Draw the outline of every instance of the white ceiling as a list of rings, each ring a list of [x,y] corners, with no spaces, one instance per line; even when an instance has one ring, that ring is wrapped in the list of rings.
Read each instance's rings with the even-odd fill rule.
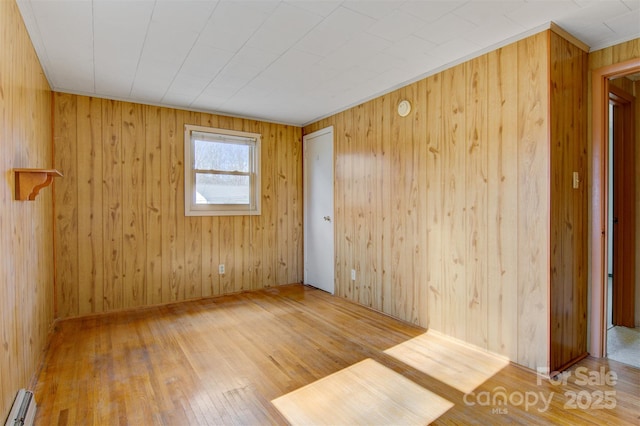
[[[640,0],[603,0],[401,1],[223,0],[217,1],[153,0],[18,0],[19,7],[36,50],[52,89],[58,91],[253,118],[297,125],[306,124],[359,103],[536,31],[552,21],[595,50],[621,42],[640,37]]]

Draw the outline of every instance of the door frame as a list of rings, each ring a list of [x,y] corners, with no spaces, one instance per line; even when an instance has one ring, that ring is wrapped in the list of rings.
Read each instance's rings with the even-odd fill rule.
[[[613,324],[629,327],[635,327],[634,315],[635,311],[635,256],[636,250],[635,213],[635,165],[636,159],[635,150],[636,136],[634,123],[635,117],[635,96],[620,88],[610,84],[609,91],[609,102],[614,104],[618,109],[621,119],[617,123],[614,117],[614,129],[618,128],[622,133],[621,137],[614,138],[614,160],[613,209],[615,216],[620,219],[614,228],[613,243],[614,254],[618,249],[618,254],[612,259],[613,269],[613,299],[607,306],[612,308]],[[631,252],[633,259],[625,258]],[[633,194],[626,198],[625,194]]]
[[[592,71],[592,180],[591,257],[591,280],[592,284],[590,318],[590,355],[600,358],[604,356],[606,333],[606,302],[607,265],[608,209],[608,116],[609,94],[609,79],[623,76],[640,71],[640,58],[635,58],[630,60],[603,67]]]
[[[303,136],[303,143],[302,147],[303,151],[303,186],[306,187],[307,171],[305,162],[306,148],[307,140],[322,136],[330,133],[332,142],[331,151],[331,170],[332,184],[333,206],[333,211],[331,211],[331,222],[333,230],[332,266],[333,272],[333,290],[331,294],[336,294],[335,261],[335,250],[336,246],[335,227],[335,143],[334,126],[331,125]],[[306,205],[307,199],[307,194],[303,192],[303,247],[306,248],[307,241],[307,209]],[[307,254],[305,249],[303,252],[303,282],[306,283],[306,274]]]

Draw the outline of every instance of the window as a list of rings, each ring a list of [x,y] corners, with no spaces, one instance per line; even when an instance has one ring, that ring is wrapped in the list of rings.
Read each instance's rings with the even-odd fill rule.
[[[254,215],[260,215],[260,151],[261,135],[257,134],[190,125],[185,125],[185,216]]]

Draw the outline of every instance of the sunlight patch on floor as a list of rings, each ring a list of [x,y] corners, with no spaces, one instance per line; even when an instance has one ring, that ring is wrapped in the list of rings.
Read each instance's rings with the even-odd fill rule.
[[[453,403],[427,390],[401,375],[371,359],[367,359],[271,401],[292,425],[363,424],[386,424],[403,425],[428,424],[434,421],[452,407]]]
[[[488,379],[497,373],[509,363],[507,360],[491,354],[456,342],[430,331],[424,334],[395,346],[385,351],[389,355],[426,374],[464,393],[470,393]]]

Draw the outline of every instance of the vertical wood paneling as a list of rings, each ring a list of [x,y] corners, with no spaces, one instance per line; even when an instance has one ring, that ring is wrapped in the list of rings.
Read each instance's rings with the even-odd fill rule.
[[[168,120],[166,129],[170,150],[170,162],[171,166],[170,179],[170,187],[168,199],[170,200],[169,217],[170,227],[175,233],[171,246],[172,294],[174,294],[177,300],[185,300],[187,296],[187,277],[186,264],[187,260],[186,245],[186,225],[187,219],[184,214],[184,128],[186,111],[176,110],[170,110],[170,115],[175,117]],[[162,188],[166,190],[167,186]]]
[[[573,360],[587,353],[588,281],[588,249],[589,241],[587,237],[588,221],[588,194],[586,181],[587,173],[587,145],[586,124],[588,120],[586,104],[587,94],[587,88],[585,84],[587,80],[588,54],[578,49],[561,38],[557,38],[556,42],[564,44],[570,53],[566,66],[565,76],[571,88],[570,97],[562,107],[572,112],[570,120],[565,123],[570,141],[571,158],[565,166],[567,172],[577,171],[582,180],[579,190],[571,190],[572,195],[565,200],[571,209],[571,225],[567,225],[571,232],[571,236],[568,241],[573,251],[572,264],[574,283],[572,294],[576,309],[573,316],[572,326],[574,330],[574,337],[570,359]]]
[[[185,299],[190,299],[204,296],[203,295],[202,267],[203,257],[202,226],[203,218],[199,216],[192,216],[185,219]],[[184,124],[201,125],[201,114],[192,112],[184,112]],[[180,131],[178,129],[178,139],[180,135]]]
[[[438,331],[444,332],[445,315],[444,306],[443,256],[442,247],[443,221],[443,165],[442,154],[443,150],[442,139],[442,79],[440,74],[427,78],[426,120],[428,124],[427,144],[428,152],[426,158],[427,183],[425,187],[427,203],[426,221],[427,229],[427,258],[426,262],[428,293],[428,327]]]
[[[207,296],[218,295],[222,294],[220,283],[221,277],[218,271],[220,260],[220,242],[219,238],[220,230],[219,226],[220,222],[220,218],[216,216],[210,217],[202,217],[202,230],[203,234],[202,247],[202,275],[203,285],[202,296]],[[206,114],[201,116],[200,121],[200,125],[218,128],[218,121],[216,116]]]
[[[234,227],[233,245],[234,249],[234,261],[235,265],[233,281],[234,283],[234,292],[239,292],[251,287],[249,282],[245,282],[248,277],[247,260],[246,252],[249,244],[250,243],[246,217],[242,216],[233,217]],[[284,258],[288,259],[285,251]],[[283,249],[288,250],[288,246]],[[287,279],[285,276],[283,279]]]
[[[518,157],[518,226],[518,358],[525,366],[548,366],[548,339],[549,321],[548,317],[549,299],[549,248],[550,244],[549,223],[549,140],[548,118],[549,113],[548,84],[548,33],[544,32],[518,43]]]
[[[385,119],[383,111],[383,98],[378,98],[371,104],[371,119],[374,123],[372,128],[374,141],[369,154],[375,158],[375,168],[371,174],[369,192],[369,196],[372,200],[372,209],[369,213],[368,226],[371,230],[371,243],[375,251],[375,257],[371,265],[374,270],[374,277],[371,282],[372,307],[380,311],[384,308],[382,303],[384,282],[384,258],[385,238],[383,226],[384,216],[384,204],[382,195],[384,190],[384,171],[383,140],[382,125]]]
[[[77,207],[78,203],[77,172],[77,145],[65,144],[56,160],[55,166],[66,178],[56,183],[56,212],[57,230],[55,242],[56,260],[56,283],[69,281],[73,282],[78,280],[78,262]],[[76,100],[72,95],[55,94],[55,114],[64,117],[58,124],[54,142],[56,144],[76,139]],[[74,315],[78,313],[78,288],[56,286],[56,314],[60,316]]]
[[[146,251],[146,271],[145,276],[147,287],[147,304],[157,304],[165,300],[163,292],[162,268],[163,248],[162,242],[164,233],[162,222],[162,189],[160,119],[161,110],[157,107],[146,107],[144,121],[145,129],[145,138],[144,142],[145,148],[145,226],[146,230],[144,238]]]
[[[20,350],[9,345],[22,338],[20,324],[15,317],[16,305],[15,296],[18,286],[9,283],[15,283],[16,269],[10,264],[15,260],[13,255],[3,256],[2,263],[0,294],[2,298],[2,309],[0,313],[0,325],[2,332],[2,341],[0,365],[4,374],[0,378],[0,392],[2,408],[7,413],[10,408],[14,398],[15,389],[19,389],[28,379],[19,375],[19,369],[9,367],[17,365],[20,354]],[[11,253],[16,248],[10,237],[15,214],[11,205],[13,201],[13,191],[3,184],[0,189],[2,196],[2,215],[0,215],[0,224],[2,249]],[[9,159],[13,157],[14,145],[4,142],[12,140],[6,117],[6,109],[14,105],[9,95],[0,96],[3,117],[3,126],[0,130],[0,134],[2,138],[2,151],[3,155],[0,161],[4,174],[10,176],[11,165]],[[6,73],[4,66],[0,75],[3,93],[14,82],[5,77]],[[15,53],[7,51],[3,51],[3,55],[10,55]],[[15,22],[7,21],[10,27],[15,26]],[[16,11],[10,16],[15,20],[17,16]],[[27,370],[27,365],[23,365],[23,369]],[[7,62],[3,56],[3,64]],[[4,40],[1,47],[5,47]],[[43,347],[44,342],[40,342]]]
[[[202,221],[203,242],[202,247],[202,257],[203,261],[202,276],[203,287],[201,296],[205,297],[220,294],[220,279],[218,271],[219,259],[219,241],[217,237],[219,232],[218,225],[219,219],[211,217],[205,217]]]
[[[145,198],[139,195],[146,193],[145,182],[145,131],[142,105],[127,103],[122,103],[122,159],[123,245],[123,307],[140,306],[146,304],[147,297],[146,276],[146,252],[144,244],[145,228]]]
[[[281,282],[288,278],[289,259],[287,257],[287,253],[288,247],[291,242],[291,230],[289,226],[290,218],[289,203],[287,199],[281,198],[277,198],[277,241],[276,239],[278,258],[278,266],[276,270],[276,281]],[[288,193],[290,183],[287,171],[288,163],[291,154],[283,143],[276,146],[277,153],[276,172],[276,190],[280,193]],[[277,131],[279,140],[285,138],[286,129],[280,127]]]
[[[630,79],[627,77],[622,77],[618,78],[610,79],[609,82],[610,86],[614,86],[624,90],[625,91],[631,94],[635,93],[634,85],[634,81]]]
[[[517,68],[518,51],[516,45],[510,45],[488,54],[488,75],[489,79],[488,108],[489,113],[487,120],[489,149],[488,168],[488,260],[488,304],[490,311],[488,319],[488,349],[517,360],[517,304],[513,302],[518,298],[517,289],[518,265],[517,258],[518,236],[517,232],[518,198],[517,164],[514,160],[517,156],[518,143],[517,122],[517,74],[511,71]]]
[[[411,302],[415,272],[412,267],[414,247],[413,246],[415,223],[412,213],[413,208],[411,194],[413,182],[416,177],[413,160],[413,143],[399,143],[409,140],[413,130],[411,116],[404,117],[394,114],[391,119],[391,139],[398,142],[391,144],[391,213],[390,292],[392,300],[391,305],[391,314],[397,317],[411,319]],[[414,92],[412,86],[408,86],[391,95],[391,105],[396,106],[403,99],[413,99]]]
[[[587,54],[558,35],[551,33],[550,45],[551,49],[551,114],[550,118],[551,140],[550,146],[551,174],[551,260],[550,307],[550,367],[555,370],[586,354],[587,279],[586,274],[587,257],[586,222],[586,186],[584,182],[576,189],[572,187],[572,173],[577,171],[581,177],[586,174],[586,140],[584,132],[586,125],[586,111],[584,107]]]
[[[399,182],[401,186],[397,187],[397,199],[394,205],[397,209],[394,217],[397,221],[393,228],[400,230],[396,235],[398,244],[394,254],[398,260],[393,280],[394,286],[395,315],[408,318],[412,321],[416,321],[416,316],[413,311],[414,291],[414,283],[419,280],[419,272],[415,267],[417,221],[415,217],[421,213],[417,209],[417,201],[414,195],[419,172],[414,159],[415,146],[420,143],[419,134],[414,132],[413,119],[416,113],[417,103],[416,84],[400,89],[400,99],[411,99],[415,101],[412,109],[413,113],[403,119],[397,115],[397,124],[400,129],[400,140],[405,140],[412,135],[414,143],[398,145],[399,149],[398,162],[393,166],[403,178]],[[402,255],[404,250],[407,255]]]
[[[262,251],[262,281],[264,286],[268,287],[276,285],[276,267],[277,261],[276,252],[277,228],[276,224],[277,216],[277,201],[275,197],[276,191],[276,171],[274,158],[276,158],[277,125],[265,125],[263,133],[265,137],[262,142],[262,155],[269,160],[262,162],[262,210],[261,219],[263,222],[263,231],[264,233]]]
[[[374,264],[376,258],[375,249],[372,244],[373,239],[370,214],[372,210],[371,204],[372,200],[369,189],[374,159],[370,152],[375,143],[373,129],[373,112],[371,104],[361,104],[354,115],[354,140],[356,148],[355,162],[360,166],[354,170],[361,170],[354,176],[359,182],[359,192],[354,195],[355,226],[354,231],[354,265],[357,273],[354,285],[355,297],[361,305],[369,307],[373,306],[372,282],[375,281],[376,268]]]
[[[636,190],[635,199],[635,209],[636,215],[635,219],[636,229],[636,236],[635,241],[636,253],[635,264],[637,265],[635,269],[636,273],[635,280],[636,285],[635,290],[635,323],[636,327],[640,327],[640,265],[640,238],[640,99],[640,80],[636,80],[634,84],[634,93],[636,97],[635,118],[635,129],[636,131],[635,136],[636,140],[635,159],[636,180],[635,185]]]
[[[77,188],[79,204],[78,225],[78,245],[83,248],[78,251],[78,281],[86,284],[78,288],[79,295],[78,314],[83,314],[102,310],[103,302],[104,257],[102,242],[103,229],[102,192],[103,185],[102,152],[102,146],[101,142],[102,134],[101,120],[94,119],[102,115],[102,102],[99,98],[77,98],[77,138],[85,142],[77,146],[77,164],[84,164],[88,167],[77,168],[78,178]]]
[[[589,207],[588,168],[587,125],[589,121],[587,103],[588,86],[586,83],[588,79],[588,54],[577,50],[572,46],[574,53],[571,66],[571,79],[574,86],[572,99],[565,106],[574,105],[573,111],[577,125],[571,126],[573,130],[574,143],[579,154],[574,155],[572,164],[581,177],[580,191],[573,191],[573,196],[571,202],[574,207],[575,220],[574,233],[577,237],[572,241],[575,254],[573,268],[576,279],[575,294],[575,300],[583,301],[582,312],[577,316],[576,329],[586,331],[582,333],[577,333],[576,348],[582,348],[586,351],[588,340],[588,325],[589,261],[588,217]]]
[[[103,285],[104,307],[105,311],[121,308],[123,304],[123,264],[123,229],[122,206],[122,144],[121,140],[122,108],[122,103],[114,101],[104,101],[102,105],[103,191],[103,237],[105,241],[103,258],[105,280]],[[57,140],[54,148],[56,152],[56,162],[63,161],[65,157],[63,152],[58,153],[58,145],[62,149],[67,146],[75,148],[76,144],[74,139],[70,139],[65,145]],[[74,280],[57,280],[58,287],[62,289],[78,289],[78,285],[64,285],[68,282],[74,283]],[[66,259],[65,253],[59,253],[58,262]],[[77,99],[74,95],[72,99]]]
[[[352,282],[353,286],[352,298],[365,306],[369,305],[368,294],[366,290],[369,273],[366,269],[367,251],[365,222],[366,198],[366,173],[367,169],[365,149],[368,144],[366,118],[364,112],[364,104],[353,108],[353,152],[351,157],[352,163],[350,170],[352,174],[352,184],[354,189],[350,197],[351,207],[351,218],[353,222],[353,260],[350,267],[356,271],[356,280]]]
[[[336,294],[354,301],[353,294],[353,283],[351,279],[351,270],[354,264],[353,259],[354,252],[353,243],[353,228],[354,224],[353,203],[353,158],[354,154],[353,141],[353,115],[351,109],[340,116],[342,121],[337,132],[334,132],[337,147],[336,160],[340,164],[336,168],[336,182],[342,182],[337,188],[337,205],[342,207],[336,216],[336,237],[341,255],[338,259],[342,259],[336,269],[337,287]]]
[[[414,143],[404,144],[401,157],[404,164],[405,176],[404,187],[398,205],[400,209],[398,216],[404,224],[404,242],[407,256],[400,256],[400,268],[396,272],[398,285],[394,289],[398,316],[409,318],[410,321],[417,324],[426,325],[426,321],[421,320],[427,316],[420,312],[419,308],[421,304],[419,287],[424,282],[422,270],[418,265],[424,264],[421,258],[425,245],[425,241],[420,233],[420,218],[424,217],[424,210],[422,210],[418,190],[422,174],[420,152],[425,139],[422,124],[422,108],[423,96],[419,93],[420,83],[407,86],[401,93],[402,99],[412,99],[414,104],[411,113],[405,118],[398,117],[400,126],[404,135],[402,139],[406,139],[406,135],[413,135]],[[403,166],[399,165],[398,170],[402,170]]]
[[[257,289],[263,287],[263,251],[265,222],[263,215],[253,218],[249,223],[250,241],[249,254],[250,270],[248,282],[250,283],[250,289]],[[260,133],[260,123],[256,121],[245,123],[244,130],[253,133]],[[302,264],[296,264],[296,271],[302,269]],[[301,137],[301,132],[297,132],[297,136]],[[302,216],[298,219],[302,222]],[[296,278],[301,279],[301,277]],[[262,199],[262,191],[261,196]]]
[[[401,262],[403,255],[410,255],[410,251],[403,252],[405,247],[404,243],[405,235],[403,218],[401,218],[405,181],[410,172],[404,169],[404,162],[403,151],[408,144],[399,143],[406,139],[399,117],[392,113],[389,118],[389,137],[392,142],[389,146],[389,183],[391,190],[389,194],[389,248],[389,252],[388,311],[391,315],[399,317],[398,300],[398,286],[402,285],[400,273],[402,266]],[[393,93],[389,98],[390,107],[394,109],[403,96],[401,89],[398,93]]]
[[[288,248],[288,256],[291,260],[288,282],[302,282],[302,278],[298,272],[303,268],[303,256],[298,247],[303,247],[303,188],[302,165],[302,134],[301,129],[291,126],[287,126],[288,136],[284,139],[288,142],[290,154],[289,167],[289,174],[291,177],[291,185],[288,192],[291,196],[290,202],[291,206],[290,225],[292,228],[292,241]]]
[[[333,133],[333,175],[335,181],[333,191],[333,213],[334,253],[334,273],[335,295],[343,297],[343,291],[346,285],[343,283],[344,275],[343,271],[344,269],[343,264],[345,260],[344,249],[344,222],[343,218],[344,204],[344,186],[335,184],[342,175],[343,177],[344,161],[343,149],[341,146],[342,142],[342,128],[338,129],[336,125]],[[316,127],[313,131],[319,130],[325,128],[321,125]],[[336,124],[338,123],[342,115],[339,115],[336,119]],[[338,253],[343,255],[338,259]],[[342,155],[337,155],[339,151]]]
[[[392,239],[392,225],[391,214],[392,216],[391,195],[393,190],[392,183],[392,169],[391,162],[392,156],[391,152],[392,148],[391,131],[391,118],[396,107],[392,102],[390,96],[383,96],[379,104],[381,112],[382,133],[381,152],[381,175],[382,183],[381,187],[382,221],[382,287],[381,291],[382,305],[382,312],[391,313],[392,295],[392,286],[391,282],[392,270],[392,251],[391,247]],[[336,253],[337,257],[340,258],[340,253]],[[336,183],[340,186],[340,181]]]
[[[55,106],[56,166],[69,170],[70,179],[61,182],[56,201],[62,206],[56,218],[56,232],[63,236],[58,242],[60,315],[64,317],[236,292],[302,281],[302,235],[300,129],[295,127],[79,96],[57,94]],[[184,127],[185,123],[257,132],[263,134],[262,159],[262,216],[240,217],[184,217]],[[221,276],[217,269],[222,262],[227,272]]]
[[[370,292],[381,296],[380,310],[413,323],[421,324],[507,356],[531,368],[548,365],[549,335],[550,205],[550,160],[549,55],[549,30],[520,41],[305,127],[305,134],[333,124],[336,136],[336,294],[366,305],[361,293],[353,292],[349,273],[354,261],[370,266],[360,276],[371,277],[374,254],[360,243],[350,246],[355,232],[357,241],[364,240],[358,215],[378,217],[374,224],[365,222],[369,232],[379,228],[382,268],[381,282]],[[414,104],[410,117],[403,119],[396,114],[397,102],[405,97]],[[378,204],[367,203],[367,178],[371,174],[377,175],[370,197]],[[558,102],[564,108],[580,108],[578,96]],[[566,115],[577,133],[585,127],[577,115]],[[375,117],[374,129],[380,141],[369,136],[367,115]],[[378,162],[359,161],[353,153],[378,158]],[[574,215],[585,209],[574,205]],[[366,284],[355,280],[360,291]],[[585,267],[576,260],[571,267]]]
[[[53,164],[51,147],[52,141],[51,123],[52,109],[51,92],[15,2],[3,0],[0,4],[0,173],[3,179],[0,189],[0,412],[6,416],[18,389],[28,386],[41,358],[54,316],[54,298],[53,235],[52,218],[53,214],[52,187],[42,189],[35,201],[15,201],[14,196],[14,168],[51,168]],[[75,293],[70,291],[65,294],[70,297]]]
[[[376,225],[378,220],[375,216],[381,212],[377,207],[376,177],[378,170],[378,159],[376,154],[379,148],[379,131],[377,127],[376,115],[374,102],[363,104],[362,119],[364,123],[363,128],[366,142],[362,148],[362,153],[365,169],[362,195],[363,199],[362,220],[362,229],[361,233],[365,250],[365,256],[360,260],[365,274],[361,283],[363,290],[363,295],[362,299],[368,307],[379,306],[377,291],[380,287],[381,278],[380,269],[381,260],[380,229]]]
[[[163,255],[162,268],[162,279],[163,299],[169,301],[183,300],[184,294],[184,235],[179,232],[180,223],[182,223],[180,211],[184,209],[184,200],[179,199],[178,187],[183,171],[179,163],[183,157],[184,150],[180,150],[178,144],[178,138],[183,141],[182,130],[179,137],[176,133],[178,129],[176,121],[177,110],[162,109],[160,119],[161,130],[160,135],[162,143],[161,150],[161,174],[162,178],[161,185],[162,197],[161,214],[164,233],[162,241],[162,251]]]
[[[566,276],[564,250],[569,248],[564,245],[562,228],[566,218],[564,204],[551,201],[551,220],[550,233],[552,243],[551,248],[551,267],[550,297],[552,301],[550,305],[550,362],[553,366],[558,358],[563,358],[562,352],[566,350],[563,340],[565,316],[563,300],[565,296],[564,290],[570,286],[561,281],[566,278],[572,280],[572,276]],[[566,110],[560,109],[557,113],[560,117],[551,119],[550,160],[552,164],[550,185],[552,194],[561,197],[566,196],[567,191],[563,184],[563,170],[556,165],[562,165],[565,154],[565,138],[561,126],[568,119]],[[560,105],[562,95],[564,91],[563,69],[564,57],[564,51],[560,43],[550,42],[551,53],[550,70],[551,87],[550,106],[552,110],[556,111]],[[551,40],[555,40],[552,35]]]
[[[487,84],[488,76],[487,55],[465,63],[465,70],[467,85],[466,114],[467,118],[466,135],[467,148],[466,157],[466,197],[465,220],[467,244],[466,259],[467,306],[466,319],[467,341],[483,348],[487,348],[488,322],[487,290],[488,284],[487,265],[488,233],[487,213],[488,209],[488,152],[487,99],[488,95]]]
[[[234,230],[232,217],[220,217],[219,224],[219,229],[218,242],[220,249],[220,264],[225,264],[225,273],[220,275],[220,288],[221,294],[233,293],[235,290],[234,286],[235,270],[235,263],[233,253]]]
[[[467,308],[466,287],[466,234],[465,217],[466,187],[465,176],[466,130],[465,100],[466,82],[464,66],[458,66],[443,72],[443,91],[447,94],[442,96],[443,108],[443,171],[444,175],[443,232],[442,246],[444,270],[443,282],[444,290],[444,304],[448,319],[445,323],[444,331],[451,336],[462,339],[466,339],[465,321]]]
[[[234,216],[233,220],[234,236],[232,242],[234,249],[233,258],[235,267],[233,277],[232,277],[234,292],[239,292],[251,287],[250,283],[244,281],[250,276],[247,274],[248,270],[247,254],[250,242],[250,235],[248,227],[248,223],[243,216]],[[237,130],[243,130],[242,126],[243,120],[238,118],[230,118],[228,127]],[[284,259],[288,259],[286,252],[288,246],[285,249]],[[286,172],[283,174],[288,177],[290,175]]]
[[[424,267],[427,262],[427,224],[425,220],[427,213],[427,199],[422,192],[427,185],[427,170],[426,166],[427,156],[427,141],[428,125],[426,117],[426,99],[427,85],[424,79],[414,85],[416,91],[414,98],[416,102],[413,118],[413,132],[417,137],[417,144],[413,144],[413,159],[416,178],[413,184],[411,194],[415,208],[413,215],[415,233],[414,234],[413,268],[417,271],[416,278],[413,282],[412,312],[413,322],[423,327],[428,327],[428,297],[427,272]]]
[[[636,39],[623,43],[613,46],[608,49],[603,49],[604,52],[610,53],[609,59],[610,64],[614,64],[622,62],[632,58],[636,58],[640,57],[640,39]]]

